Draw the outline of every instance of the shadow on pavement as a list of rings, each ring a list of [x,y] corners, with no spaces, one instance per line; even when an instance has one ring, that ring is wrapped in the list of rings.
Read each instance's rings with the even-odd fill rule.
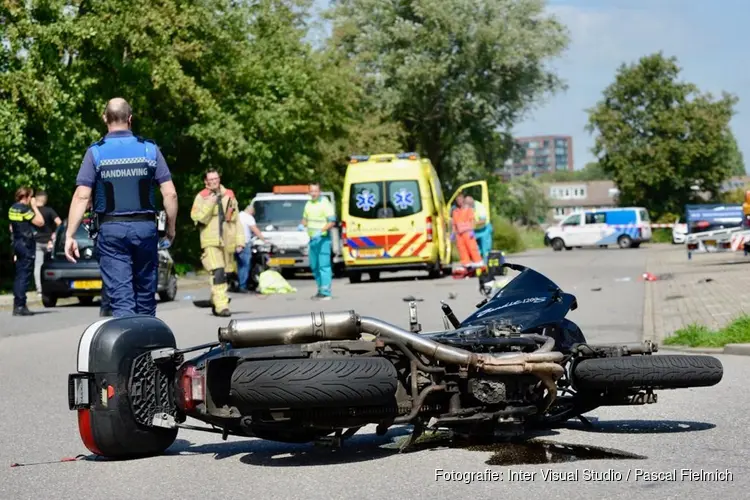
[[[662,420],[622,420],[600,421],[594,418],[587,418],[593,425],[591,427],[578,421],[570,421],[565,424],[563,428],[587,432],[617,434],[658,434],[691,432],[707,430],[715,428],[715,424],[703,422]]]
[[[165,455],[214,455],[214,460],[221,460],[243,454],[239,461],[247,465],[268,466],[309,466],[359,462],[382,458],[399,453],[398,447],[390,448],[383,445],[392,445],[395,438],[409,434],[409,429],[399,428],[392,430],[383,436],[372,434],[356,435],[344,442],[341,448],[337,450],[329,447],[317,446],[311,443],[300,444],[279,442],[248,438],[248,441],[220,442],[196,446],[186,439],[177,439]],[[417,444],[415,451],[421,448]]]

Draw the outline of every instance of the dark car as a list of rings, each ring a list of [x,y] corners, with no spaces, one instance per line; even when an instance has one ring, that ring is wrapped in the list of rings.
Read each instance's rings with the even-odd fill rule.
[[[59,298],[77,297],[82,304],[92,304],[95,297],[101,296],[102,280],[98,262],[95,255],[95,243],[89,236],[87,230],[82,226],[77,230],[75,237],[78,243],[80,257],[76,263],[69,262],[64,256],[64,246],[66,222],[57,229],[56,239],[53,249],[45,254],[44,262],[41,269],[42,299],[44,307],[55,307]],[[173,260],[168,250],[159,250],[158,278],[157,291],[161,301],[166,302],[174,300],[177,293],[177,279]]]

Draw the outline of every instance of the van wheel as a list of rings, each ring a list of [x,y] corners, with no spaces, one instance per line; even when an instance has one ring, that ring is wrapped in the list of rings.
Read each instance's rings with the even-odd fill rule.
[[[362,277],[362,273],[360,272],[349,271],[348,273],[349,281],[350,283],[355,284],[361,283]]]
[[[563,240],[559,238],[556,238],[552,240],[551,245],[554,251],[562,251],[565,246]]]
[[[632,244],[632,240],[629,236],[625,235],[623,235],[618,238],[618,243],[619,247],[624,249],[626,248],[630,248]]]

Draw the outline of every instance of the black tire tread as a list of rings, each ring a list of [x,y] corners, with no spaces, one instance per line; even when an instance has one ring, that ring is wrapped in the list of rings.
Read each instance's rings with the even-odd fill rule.
[[[397,371],[391,362],[384,358],[318,358],[306,359],[243,361],[234,371],[231,381],[230,395],[233,401],[239,407],[255,409],[276,408],[298,408],[378,405],[393,401],[397,386]]]
[[[665,389],[714,386],[723,378],[723,367],[720,361],[714,357],[702,355],[638,355],[615,358],[600,358],[583,360],[575,366],[573,377],[578,388],[626,388],[649,387]]]

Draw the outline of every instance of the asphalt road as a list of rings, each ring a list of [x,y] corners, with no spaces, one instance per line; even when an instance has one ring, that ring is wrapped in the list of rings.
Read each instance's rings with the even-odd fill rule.
[[[540,450],[515,450],[510,459],[502,455],[504,448],[474,449],[450,448],[440,441],[409,454],[399,454],[392,448],[408,428],[394,428],[386,437],[376,437],[372,428],[364,429],[336,453],[307,446],[233,438],[224,442],[216,435],[183,430],[166,456],[127,462],[80,461],[10,468],[9,464],[48,461],[87,453],[78,436],[75,414],[67,410],[66,375],[75,368],[75,350],[83,329],[97,318],[96,309],[71,306],[32,318],[13,318],[8,311],[0,312],[0,395],[0,499],[137,498],[276,498],[312,500],[362,498],[447,498],[451,496],[482,498],[661,498],[747,498],[750,450],[747,428],[750,397],[742,382],[750,378],[750,363],[745,357],[719,356],[725,367],[724,381],[712,388],[661,392],[658,405],[599,409],[587,415],[596,425],[590,430],[575,422],[542,438],[560,443],[605,447],[621,454],[637,454],[645,458],[584,459],[559,463],[531,463],[548,460]],[[635,250],[602,249],[565,252],[537,251],[511,259],[545,272],[565,289],[577,295],[581,306],[568,317],[579,323],[591,342],[640,341],[644,283],[637,280],[644,268],[648,247]],[[335,281],[333,302],[310,302],[311,281],[294,281],[298,294],[263,298],[235,296],[232,305],[236,317],[256,317],[318,310],[329,311],[351,309],[405,326],[408,322],[406,295],[424,299],[419,305],[420,321],[427,331],[442,328],[439,299],[449,301],[460,319],[470,313],[480,298],[474,280],[457,281],[447,277],[436,282],[388,274],[382,282],[351,285],[345,280]],[[189,299],[159,306],[158,315],[172,327],[181,346],[211,341],[227,320],[212,317],[207,309],[194,308]],[[722,481],[691,481],[681,478],[682,469],[701,471],[729,470],[732,478]],[[492,472],[469,483],[436,475],[436,469],[446,474]],[[547,471],[577,473],[578,477],[566,482],[543,476]],[[676,481],[655,476],[677,470]],[[206,290],[181,293],[199,298]]]

